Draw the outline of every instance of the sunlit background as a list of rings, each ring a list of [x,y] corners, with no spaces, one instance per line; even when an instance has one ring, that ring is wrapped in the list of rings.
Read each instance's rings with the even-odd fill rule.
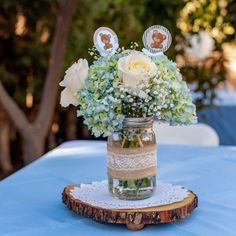
[[[0,0],[0,129],[0,177],[3,178],[64,141],[76,139],[94,139],[84,125],[81,118],[76,118],[76,108],[62,109],[59,105],[58,95],[59,88],[58,83],[53,84],[46,93],[46,81],[52,78],[59,81],[63,78],[64,69],[80,58],[87,58],[91,63],[92,59],[88,54],[88,49],[93,46],[93,33],[99,26],[107,26],[113,29],[118,35],[120,44],[128,48],[131,42],[137,42],[142,49],[142,35],[146,28],[155,24],[161,24],[169,29],[173,38],[172,44],[166,55],[176,62],[189,86],[199,113],[199,121],[209,124],[218,132],[221,145],[236,145],[236,125],[235,121],[236,113],[236,43],[235,39],[236,19],[236,1],[230,0],[192,0],[188,1],[176,0],[169,1],[163,0],[142,0],[138,1],[130,0],[78,0],[70,10],[73,18],[70,24],[66,24],[67,17],[63,18],[63,7],[59,1],[51,0],[32,1],[16,0],[9,1]],[[65,24],[64,29],[56,29],[61,16]],[[49,100],[43,104],[42,99],[47,94]],[[53,50],[53,44],[58,46]],[[51,63],[56,66],[50,68]]]

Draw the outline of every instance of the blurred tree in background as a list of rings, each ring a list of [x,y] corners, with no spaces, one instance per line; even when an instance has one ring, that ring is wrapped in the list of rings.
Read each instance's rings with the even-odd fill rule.
[[[177,21],[177,27],[180,29],[181,33],[178,38],[179,44],[183,44],[187,36],[195,34],[199,32],[205,32],[215,41],[215,47],[210,55],[197,62],[196,60],[192,60],[181,51],[177,58],[184,62],[182,63],[182,73],[186,81],[193,84],[193,91],[198,94],[195,102],[198,108],[201,108],[211,104],[216,95],[215,93],[215,89],[219,84],[225,80],[225,62],[226,58],[224,56],[223,43],[233,39],[235,39],[235,12],[233,13],[232,9],[235,9],[236,3],[232,0],[189,0],[191,1],[186,1],[186,3],[179,13],[179,17]],[[203,37],[203,42],[198,42],[205,45],[200,48],[196,48],[196,50],[207,50],[207,37]],[[196,39],[201,41],[201,36]],[[203,54],[205,52],[199,52]]]
[[[28,120],[32,121],[38,108],[40,94],[42,90],[44,79],[48,64],[49,50],[50,52],[49,36],[46,32],[53,29],[55,22],[55,16],[53,16],[52,7],[48,1],[35,2],[29,5],[26,1],[16,1],[0,1],[0,58],[1,62],[0,66],[1,80],[9,94],[17,103],[27,116]],[[19,139],[14,126],[7,113],[1,104],[0,109],[1,115],[0,120],[1,124],[0,135],[1,139],[0,148],[1,149],[0,158],[3,171],[8,172],[12,170],[12,166],[10,158],[9,159],[10,154],[14,156],[17,154],[21,156],[21,149],[17,148],[21,145],[21,140]],[[12,139],[11,147],[17,147],[13,149],[14,153],[11,153],[9,147],[8,149],[4,148],[6,145],[10,146],[10,139]],[[43,43],[41,38],[44,33]],[[17,158],[21,162],[20,158]],[[41,10],[43,7],[44,11]]]
[[[5,172],[9,172],[18,166],[19,167],[40,155],[43,151],[48,150],[66,140],[80,138],[92,138],[80,119],[76,119],[76,109],[72,107],[65,110],[56,105],[58,82],[63,76],[61,72],[79,58],[87,58],[91,63],[87,50],[93,46],[93,33],[99,26],[106,26],[112,28],[118,35],[120,45],[128,47],[132,41],[138,42],[142,49],[141,37],[146,28],[154,24],[161,24],[169,29],[173,38],[173,44],[166,54],[173,60],[179,56],[185,61],[185,65],[182,69],[186,80],[192,83],[196,83],[195,90],[204,94],[198,102],[200,107],[210,90],[210,100],[212,100],[214,89],[220,81],[224,80],[223,60],[221,44],[227,40],[233,40],[235,36],[235,19],[234,10],[236,5],[234,1],[228,0],[199,1],[195,0],[188,1],[176,0],[169,1],[161,0],[142,0],[138,1],[130,0],[80,0],[72,0],[77,7],[75,14],[73,14],[74,6],[69,10],[73,20],[67,24],[69,30],[68,34],[61,28],[55,39],[56,30],[63,23],[58,20],[65,13],[66,5],[68,8],[69,1],[57,0],[43,0],[39,1],[15,0],[9,1],[0,0],[0,70],[1,74],[0,82],[11,97],[16,103],[26,118],[24,124],[29,127],[25,129],[18,123],[22,116],[13,115],[15,107],[10,104],[12,112],[6,111],[5,94],[0,97],[0,165]],[[204,65],[210,60],[206,67],[187,63],[184,53],[180,46],[185,40],[186,33],[191,34],[199,32],[201,30],[207,30],[216,41],[216,52],[200,64]],[[48,96],[50,108],[43,107],[42,103],[46,104],[45,93],[45,84],[50,78],[49,74],[55,71],[53,92]],[[65,43],[65,56],[63,60],[64,51],[61,52],[58,64],[55,65],[59,57],[54,58],[54,65],[52,69],[52,55],[56,39],[59,49]],[[33,145],[40,146],[39,152],[34,150],[38,149]],[[41,116],[40,127],[37,122]],[[26,143],[26,135],[30,139]],[[46,109],[52,109],[51,113]]]
[[[5,114],[5,119],[9,119],[21,137],[21,146],[22,156],[24,163],[28,163],[35,159],[44,153],[45,143],[52,121],[57,99],[58,84],[60,80],[60,76],[64,62],[64,56],[68,39],[69,31],[73,16],[75,12],[77,0],[60,1],[50,2],[52,5],[45,1],[33,4],[33,8],[29,10],[26,1],[20,1],[4,2],[2,14],[2,23],[6,30],[2,32],[3,38],[3,47],[5,55],[1,58],[4,65],[2,69],[6,82],[10,77],[15,86],[4,87],[2,80],[0,82],[0,101],[2,109],[2,114]],[[43,8],[50,9],[54,13],[56,20],[51,39],[51,45],[49,53],[41,51],[36,50],[45,44],[49,37],[49,24],[43,22],[50,22],[50,17],[41,14]],[[6,172],[12,170],[8,150],[0,148],[6,152],[1,154],[1,159]],[[33,80],[37,81],[41,80],[39,95],[40,101],[36,102],[35,107],[33,107],[33,85],[37,85],[37,82],[33,84]],[[21,103],[21,96],[17,97],[18,89],[25,95],[25,107]],[[26,113],[24,107],[31,108],[35,111]],[[2,140],[7,135],[1,132]],[[44,56],[48,53],[46,63]],[[7,144],[2,142],[0,145],[3,146]],[[43,56],[41,61],[39,56]],[[36,18],[34,13],[38,14]],[[44,82],[41,78],[45,78]],[[46,46],[45,50],[49,49]]]

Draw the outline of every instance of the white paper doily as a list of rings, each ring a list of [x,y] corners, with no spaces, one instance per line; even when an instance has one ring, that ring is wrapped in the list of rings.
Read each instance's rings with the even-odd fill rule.
[[[108,180],[104,180],[100,182],[94,182],[91,184],[83,184],[79,187],[75,187],[71,190],[71,194],[74,198],[89,204],[99,207],[109,209],[124,209],[143,208],[147,207],[164,205],[173,203],[181,201],[188,196],[189,192],[181,186],[177,185],[173,185],[169,183],[165,183],[157,181],[156,186],[156,190],[153,196],[149,198],[142,200],[121,200],[113,197],[108,191]]]

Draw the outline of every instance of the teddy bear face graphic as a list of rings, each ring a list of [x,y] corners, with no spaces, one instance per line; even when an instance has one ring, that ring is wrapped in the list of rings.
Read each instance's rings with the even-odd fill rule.
[[[101,40],[104,44],[103,48],[106,50],[112,48],[113,46],[111,42],[110,43],[111,37],[111,35],[109,34],[105,34],[101,33],[99,34],[101,39]]]
[[[161,33],[156,30],[154,30],[152,35],[153,43],[152,41],[151,46],[152,48],[156,48],[160,49],[163,48],[163,44],[162,44],[165,39],[166,39],[166,35],[165,35]]]

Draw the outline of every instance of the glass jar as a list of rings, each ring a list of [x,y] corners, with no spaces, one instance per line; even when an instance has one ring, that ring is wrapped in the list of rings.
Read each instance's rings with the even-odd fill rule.
[[[123,122],[123,129],[119,132],[114,133],[108,137],[107,147],[108,167],[108,176],[109,190],[112,195],[120,199],[129,200],[138,200],[150,197],[154,193],[156,184],[156,141],[155,134],[153,130],[153,120],[152,116],[147,118],[125,118]]]

